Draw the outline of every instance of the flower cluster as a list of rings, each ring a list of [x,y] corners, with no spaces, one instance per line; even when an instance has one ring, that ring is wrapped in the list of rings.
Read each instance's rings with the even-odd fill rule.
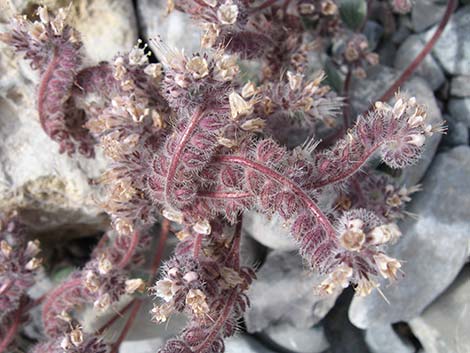
[[[16,310],[20,304],[22,297],[26,295],[27,290],[35,284],[35,276],[42,264],[41,258],[37,256],[40,252],[39,241],[35,240],[27,240],[26,229],[19,219],[17,215],[13,214],[7,215],[0,215],[0,322],[10,313]]]
[[[425,109],[412,98],[397,96],[394,105],[380,102],[345,126],[328,145],[316,143],[325,129],[336,127],[344,105],[348,103],[324,83],[325,73],[309,71],[308,59],[313,50],[330,49],[335,63],[350,74],[363,77],[366,65],[377,63],[377,56],[371,52],[359,26],[353,33],[344,27],[337,4],[331,0],[304,0],[255,2],[247,0],[169,0],[170,8],[183,10],[199,21],[205,32],[201,42],[205,50],[188,56],[157,39],[154,44],[158,63],[149,60],[148,48],[140,42],[128,52],[93,67],[81,67],[79,35],[65,23],[65,11],[52,18],[44,7],[39,9],[39,22],[17,19],[10,34],[2,34],[2,39],[23,53],[41,73],[38,108],[44,130],[70,154],[77,150],[91,158],[94,148],[101,148],[112,163],[98,182],[107,190],[101,205],[111,218],[111,226],[88,262],[51,292],[41,311],[47,342],[37,346],[35,352],[108,352],[108,347],[97,334],[84,332],[73,317],[79,306],[90,304],[98,313],[110,309],[125,295],[145,290],[144,280],[130,278],[130,270],[143,264],[142,250],[148,246],[152,227],[159,221],[167,232],[170,220],[179,242],[171,259],[165,262],[160,279],[150,288],[158,301],[152,311],[154,322],[163,323],[174,313],[184,313],[190,320],[179,336],[167,342],[160,353],[224,352],[223,339],[236,333],[238,321],[250,303],[245,293],[255,277],[254,270],[240,265],[239,253],[243,212],[253,209],[268,217],[277,215],[283,220],[307,265],[324,276],[318,290],[328,295],[352,284],[358,295],[367,295],[378,286],[379,276],[392,281],[399,277],[401,263],[385,254],[386,247],[402,235],[395,222],[406,213],[404,207],[418,187],[404,187],[368,164],[374,158],[393,168],[403,168],[416,162],[421,156],[427,136],[442,132],[442,127],[428,124]],[[8,236],[1,240],[1,291],[12,290],[9,268],[3,262],[23,267],[21,286],[28,287],[33,270],[40,265],[35,242],[17,244]],[[311,136],[302,146],[289,140],[295,128]],[[247,79],[242,64],[256,59],[261,68]],[[22,288],[7,299],[21,305]],[[157,254],[149,282],[153,277],[162,254]],[[15,230],[8,225],[6,234]],[[11,262],[12,252],[19,252]]]
[[[83,114],[75,109],[71,101],[72,92],[75,84],[75,75],[79,68],[81,63],[80,49],[82,45],[79,34],[72,28],[65,23],[68,11],[61,9],[54,17],[50,15],[45,7],[41,7],[38,12],[39,21],[30,22],[26,17],[20,16],[14,19],[12,25],[13,29],[10,33],[2,34],[0,39],[13,47],[19,52],[24,53],[25,58],[31,62],[32,68],[40,71],[41,77],[37,98],[38,112],[41,125],[50,138],[59,144],[61,153],[66,152],[70,155],[77,151],[90,158],[94,155],[94,141],[90,134],[83,126],[85,122]]]
[[[196,227],[183,229],[179,236],[182,240],[176,248],[174,257],[166,262],[163,278],[156,282],[152,290],[162,303],[155,306],[152,312],[155,321],[159,323],[165,322],[173,312],[185,312],[190,319],[188,326],[181,334],[179,338],[170,340],[159,352],[168,353],[177,351],[190,352],[220,352],[223,347],[223,338],[233,335],[237,328],[237,321],[243,313],[249,303],[245,293],[255,276],[253,271],[247,267],[240,266],[239,254],[240,234],[240,226],[235,230],[235,234],[229,236],[225,233],[223,224],[212,223],[209,239],[207,229],[200,229]]]

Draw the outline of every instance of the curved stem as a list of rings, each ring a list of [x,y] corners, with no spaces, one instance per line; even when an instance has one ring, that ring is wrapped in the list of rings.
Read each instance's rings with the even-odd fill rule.
[[[203,235],[201,234],[197,234],[194,242],[193,251],[193,257],[197,259],[199,256],[202,245]]]
[[[50,293],[49,298],[45,303],[43,309],[42,316],[42,320],[44,327],[46,324],[49,312],[57,301],[60,296],[64,295],[67,291],[72,290],[80,286],[81,286],[82,282],[80,278],[77,278],[63,284],[54,290]]]
[[[171,200],[171,195],[173,191],[174,187],[174,181],[178,166],[181,160],[181,157],[188,142],[194,132],[198,128],[200,120],[203,116],[203,108],[198,107],[192,116],[190,120],[184,130],[179,141],[178,141],[176,149],[171,159],[166,178],[166,182],[164,191],[165,199],[168,204],[172,204]]]
[[[262,4],[252,9],[251,12],[260,11],[269,7],[276,3],[279,0],[267,0]]]
[[[250,168],[259,172],[265,176],[288,188],[294,192],[305,205],[315,216],[324,229],[330,237],[335,238],[335,230],[324,213],[320,209],[312,199],[297,185],[288,178],[274,170],[264,165],[246,158],[237,156],[220,156],[215,159],[222,163],[226,163],[239,165]]]
[[[455,9],[458,2],[457,0],[448,0],[446,10],[444,15],[436,30],[431,38],[421,51],[395,82],[392,85],[378,100],[381,101],[388,101],[392,96],[405,81],[409,78],[431,50],[442,34],[451,16]],[[368,110],[370,111],[374,106],[371,105]]]
[[[137,314],[142,304],[142,300],[136,300],[132,305],[132,310],[128,319],[121,333],[116,341],[112,346],[111,353],[117,353],[121,344],[124,340],[132,326],[134,322],[137,317]]]
[[[139,240],[139,235],[137,231],[134,231],[131,238],[131,241],[127,250],[120,262],[119,261],[118,267],[122,269],[126,267],[129,263],[131,261],[132,257],[134,254],[138,244]]]
[[[46,133],[50,133],[47,130],[45,109],[44,106],[44,102],[47,98],[47,88],[59,61],[59,56],[56,48],[54,51],[51,61],[48,65],[46,70],[43,75],[38,90],[38,113],[40,122],[42,127]]]
[[[110,327],[123,313],[132,308],[132,310],[121,333],[116,341],[112,346],[111,353],[117,353],[121,344],[124,340],[132,326],[137,316],[137,314],[142,304],[142,300],[135,299],[125,307],[121,312],[117,314],[102,327],[98,331],[98,333],[102,333],[106,329]],[[170,226],[170,222],[167,220],[163,220],[161,226],[160,236],[156,252],[152,263],[150,275],[147,281],[147,287],[152,283],[160,265],[169,231]]]
[[[205,338],[201,343],[194,348],[194,353],[202,353],[207,352],[209,347],[205,346],[212,342],[216,337],[219,333],[231,312],[235,299],[237,294],[235,289],[233,289],[228,297],[227,301],[220,315],[212,327],[209,334]]]
[[[100,336],[111,326],[129,310],[137,300],[138,299],[133,299],[131,302],[126,305],[123,309],[119,311],[109,320],[100,328],[96,331],[96,336]]]
[[[349,168],[344,170],[338,175],[333,178],[322,181],[314,184],[314,188],[319,188],[339,182],[346,179],[356,173],[371,157],[376,151],[380,148],[381,144],[374,146],[364,153],[361,159],[355,163]],[[386,141],[382,142],[385,143]]]
[[[342,93],[345,99],[344,102],[343,111],[344,131],[345,133],[348,129],[350,124],[351,106],[350,107],[351,102],[349,94],[350,85],[352,73],[351,72],[351,68],[352,67],[348,66],[348,70],[345,79]]]
[[[218,191],[214,191],[212,192],[206,192],[198,193],[198,197],[204,198],[215,199],[242,199],[254,197],[251,193],[247,192],[236,192],[238,191],[230,192]]]
[[[0,353],[2,353],[6,350],[13,340],[19,328],[20,323],[23,312],[24,304],[24,298],[22,298],[21,297],[19,306],[15,313],[14,319],[12,324],[8,330],[5,337],[4,337],[0,343]]]

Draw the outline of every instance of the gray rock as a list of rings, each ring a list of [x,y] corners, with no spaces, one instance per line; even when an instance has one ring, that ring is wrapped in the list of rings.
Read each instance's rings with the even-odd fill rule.
[[[155,339],[150,339],[134,341],[129,341],[127,340],[122,343],[119,349],[119,353],[153,353],[157,352],[159,348],[163,346],[164,340],[160,338],[153,338]]]
[[[406,69],[419,53],[425,45],[418,35],[410,35],[398,49],[395,59],[394,67],[400,70]],[[415,74],[419,76],[429,83],[430,87],[435,90],[443,84],[445,80],[444,74],[441,68],[434,58],[429,54],[418,67],[415,71]]]
[[[409,211],[417,215],[417,220],[407,219],[400,226],[404,235],[402,239],[388,251],[391,256],[401,260],[404,277],[392,285],[382,284],[381,290],[390,303],[389,305],[376,290],[367,297],[353,299],[349,312],[351,322],[361,328],[368,328],[377,325],[384,325],[409,320],[417,316],[440,294],[444,291],[455,278],[464,264],[469,254],[470,227],[468,221],[470,217],[470,177],[470,146],[459,146],[448,152],[440,154],[436,157],[423,182],[423,191],[417,194],[409,207]]]
[[[461,145],[468,145],[470,140],[469,139],[469,127],[464,122],[456,121],[449,116],[444,116],[446,123],[447,127],[447,131],[443,138],[443,144],[448,146],[453,147]]]
[[[450,94],[455,97],[470,97],[470,75],[459,75],[461,76],[456,76],[452,78],[450,88]]]
[[[23,60],[19,60],[9,48],[1,45],[0,58],[0,209],[17,208],[24,214],[24,218],[33,231],[55,237],[59,235],[55,230],[60,230],[60,235],[66,234],[70,236],[91,234],[106,227],[107,219],[95,201],[99,194],[97,187],[90,185],[89,180],[97,177],[105,170],[107,163],[104,157],[98,152],[96,159],[86,159],[80,156],[69,157],[58,153],[58,145],[45,134],[40,125],[35,102],[37,77]]]
[[[369,48],[372,52],[375,50],[384,32],[384,28],[378,23],[374,21],[367,21],[364,29],[364,33],[366,36],[368,40]]]
[[[359,114],[367,110],[370,104],[376,101],[398,77],[399,73],[390,68],[382,66],[376,66],[369,69],[367,79],[359,80],[354,80],[351,89],[353,113]],[[442,115],[432,91],[424,80],[418,77],[412,77],[401,87],[401,91],[409,95],[414,96],[420,104],[424,104],[427,108],[427,115],[430,123],[435,124],[442,122]],[[431,162],[436,151],[442,135],[436,134],[427,140],[426,146],[422,158],[417,164],[407,168],[403,171],[401,179],[408,185],[413,185],[419,182],[424,175]]]
[[[137,21],[132,0],[79,0],[74,3],[71,20],[72,24],[81,34],[87,59],[94,64],[104,60],[110,60],[119,52],[127,52],[136,44],[138,37]]]
[[[432,51],[440,63],[447,72],[454,75],[458,74],[469,75],[470,71],[470,43],[468,39],[468,33],[470,33],[470,5],[462,7],[458,12],[456,12],[447,25],[440,38],[435,45]],[[436,25],[421,36],[427,41],[431,38],[437,27]]]
[[[325,330],[325,334],[330,344],[330,349],[325,353],[370,353],[369,349],[364,338],[364,331],[363,331],[352,325],[348,318],[348,310],[354,291],[348,287],[338,299],[335,305],[322,322]]]
[[[247,335],[239,335],[225,339],[225,352],[228,353],[276,353],[276,352],[266,347],[257,340],[251,336]],[[133,351],[129,353],[134,353]]]
[[[266,255],[266,248],[258,242],[252,238],[249,234],[242,230],[242,234],[240,246],[240,258],[242,266],[256,266],[260,264],[263,260]]]
[[[289,233],[289,229],[284,225],[279,215],[273,215],[270,220],[262,214],[254,211],[249,211],[244,213],[243,222],[243,230],[251,236],[257,241],[270,249],[290,251],[298,248],[294,240]]]
[[[138,14],[142,31],[146,40],[157,38],[159,35],[162,41],[172,47],[182,49],[184,48],[186,53],[191,53],[200,50],[200,43],[201,31],[191,20],[187,14],[175,10],[168,15],[166,9],[166,1],[142,0],[138,0],[137,3]],[[151,41],[149,47],[154,48]]]
[[[323,328],[321,326],[310,328],[300,329],[288,324],[273,325],[263,331],[263,338],[285,350],[294,353],[320,353],[329,348],[329,344],[325,336]]]
[[[413,345],[409,342],[404,341],[393,329],[391,325],[382,325],[376,326],[367,329],[365,337],[366,342],[368,345],[371,353],[414,353],[415,349]]]
[[[398,16],[398,23],[397,28],[394,32],[391,39],[394,44],[400,44],[412,33],[411,28],[412,30],[412,26],[411,19],[407,16]]]
[[[455,98],[449,100],[448,105],[448,110],[451,117],[454,121],[462,122],[468,127],[470,127],[470,97],[466,98],[459,99]]]
[[[110,60],[119,52],[128,51],[135,45],[138,38],[137,22],[133,4],[131,0],[76,0],[71,7],[68,19],[69,23],[75,27],[80,33],[84,46],[84,52],[86,55],[86,62],[95,64],[103,60]],[[7,16],[16,13],[24,12],[31,9],[28,5],[35,4],[47,4],[48,8],[54,11],[61,7],[67,6],[71,1],[53,0],[48,0],[47,2],[34,0],[14,0],[13,2],[9,1],[11,8],[4,13],[11,12]],[[5,6],[2,1],[2,13]]]
[[[256,332],[261,331],[275,324],[287,323],[299,328],[309,328],[323,318],[333,306],[337,296],[320,297],[314,295],[314,290],[320,279],[309,270],[305,269],[299,254],[277,251],[273,251],[267,257],[265,262],[257,274],[257,280],[251,285],[248,295],[252,304],[245,314],[245,319],[248,332]]]
[[[445,2],[441,1],[431,0],[416,0],[413,4],[411,16],[412,20],[413,27],[416,32],[421,32],[426,29],[433,25],[437,24],[443,16],[445,12]]]
[[[470,338],[469,334],[470,330],[470,267],[467,266],[459,275],[455,282],[435,301],[427,308],[421,316],[410,321],[409,323],[414,333],[419,339],[427,353],[461,353],[468,352],[470,345]]]

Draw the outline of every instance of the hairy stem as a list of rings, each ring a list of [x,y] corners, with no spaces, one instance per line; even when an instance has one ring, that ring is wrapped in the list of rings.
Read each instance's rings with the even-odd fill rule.
[[[360,170],[376,151],[381,147],[381,143],[372,147],[368,150],[364,152],[360,159],[353,164],[348,168],[342,170],[340,174],[330,179],[324,180],[320,182],[314,184],[314,188],[320,188],[324,187],[328,185],[334,184],[344,180],[348,178]],[[384,141],[384,143],[388,141]]]
[[[349,92],[352,73],[351,75],[351,68],[352,67],[348,66],[348,70],[345,79],[342,93],[344,97],[343,116],[344,127],[343,128],[343,129],[345,133],[348,129],[350,125],[351,105],[350,107],[351,102]]]
[[[0,353],[2,353],[6,350],[13,340],[19,328],[24,307],[24,298],[20,298],[20,304],[18,308],[15,313],[14,319],[12,324],[8,330],[5,337],[4,337],[0,343]]]
[[[263,175],[295,192],[297,196],[314,215],[323,227],[329,236],[335,239],[335,231],[332,225],[326,216],[315,203],[300,187],[280,173],[264,165],[243,157],[235,156],[219,156],[216,161],[223,163],[239,165],[243,167],[252,169],[258,171]]]
[[[116,341],[112,346],[111,353],[117,353],[121,344],[124,340],[132,326],[137,316],[137,314],[142,304],[142,300],[136,300],[136,301],[132,303],[132,310],[128,319],[120,335]]]
[[[159,240],[154,258],[152,263],[151,270],[147,283],[147,287],[153,282],[161,261],[169,231],[170,223],[167,219],[162,221],[160,235]],[[132,310],[121,333],[116,341],[112,346],[111,353],[116,353],[130,330],[137,316],[137,314],[142,304],[142,300],[135,299],[125,307],[121,312],[121,315],[132,307]],[[118,319],[120,315],[118,314],[105,324],[98,332],[102,332],[111,325]]]
[[[214,340],[217,336],[231,313],[235,299],[237,294],[234,288],[229,295],[224,307],[220,315],[211,328],[210,333],[206,337],[203,342],[202,342],[194,348],[194,353],[203,353],[207,352],[210,345]]]
[[[164,191],[165,199],[168,204],[171,204],[171,197],[174,187],[174,181],[177,170],[183,153],[189,140],[194,132],[198,128],[200,120],[203,116],[203,109],[197,108],[184,130],[178,143],[175,152],[172,157],[168,170],[166,178],[166,183]]]
[[[213,192],[206,192],[198,193],[198,197],[212,199],[242,199],[254,197],[251,193],[247,192],[231,192],[215,191]]]
[[[58,299],[69,291],[81,286],[82,282],[80,278],[77,278],[64,283],[50,293],[49,298],[45,303],[43,308],[42,317],[42,322],[45,327],[48,319],[49,313]]]
[[[120,262],[119,261],[118,267],[122,269],[126,267],[129,263],[131,261],[132,257],[134,254],[138,244],[139,240],[139,233],[136,231],[134,231],[131,238],[131,241],[127,250]]]
[[[44,105],[47,98],[48,91],[47,89],[51,79],[53,78],[54,71],[57,67],[59,63],[59,59],[60,59],[56,48],[54,52],[51,60],[47,67],[47,68],[42,77],[40,85],[38,91],[38,113],[40,122],[43,129],[49,134],[46,122],[47,116]]]
[[[421,51],[400,76],[390,87],[379,99],[379,101],[388,101],[403,83],[409,78],[424,59],[427,55],[432,49],[442,34],[451,16],[455,9],[458,2],[457,0],[448,0],[446,10],[444,15],[436,30],[431,38]],[[373,109],[373,104],[368,109],[369,111]]]

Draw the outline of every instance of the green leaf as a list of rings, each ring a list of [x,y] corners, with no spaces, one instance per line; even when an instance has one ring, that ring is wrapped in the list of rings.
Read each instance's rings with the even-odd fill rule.
[[[75,269],[74,267],[70,266],[65,266],[67,267],[63,267],[54,272],[51,276],[52,280],[54,283],[58,283],[66,279]]]
[[[359,30],[364,21],[367,14],[367,4],[366,0],[340,0],[339,5],[340,16],[343,21],[351,30],[355,31]]]
[[[331,87],[338,93],[341,93],[343,85],[342,79],[338,71],[329,59],[327,59],[325,63],[324,70],[325,70],[326,78],[326,83]]]

